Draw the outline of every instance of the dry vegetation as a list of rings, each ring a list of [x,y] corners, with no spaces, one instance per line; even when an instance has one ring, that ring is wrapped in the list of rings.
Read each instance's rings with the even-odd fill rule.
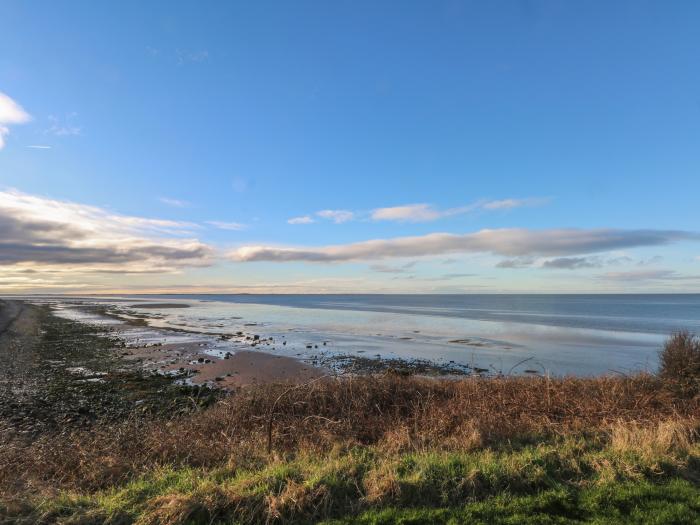
[[[694,451],[700,405],[697,398],[682,397],[655,376],[580,379],[514,378],[441,380],[388,376],[325,380],[295,387],[271,385],[247,389],[185,420],[145,423],[135,420],[93,431],[42,437],[29,445],[20,438],[7,438],[0,448],[0,483],[6,497],[33,495],[90,494],[152,477],[149,484],[181,484],[181,475],[196,477],[171,494],[154,489],[153,497],[143,495],[134,509],[156,523],[187,523],[195,509],[206,509],[206,516],[235,516],[251,523],[296,515],[330,517],[379,505],[402,503],[405,494],[400,481],[403,463],[409,457],[431,458],[437,464],[448,458],[484,465],[465,467],[463,482],[473,484],[472,496],[482,493],[497,494],[499,483],[512,487],[516,481],[535,490],[538,486],[533,479],[517,477],[548,455],[560,454],[549,466],[573,483],[587,478],[586,469],[593,469],[599,479],[614,480],[625,472],[696,475],[687,462]],[[340,502],[329,484],[309,484],[309,477],[323,476],[323,464],[339,464],[339,470],[363,487],[348,493],[345,486]],[[492,486],[477,475],[492,462],[512,462],[508,476]],[[459,502],[464,487],[444,501],[436,494],[435,504]],[[636,460],[623,464],[605,455],[609,452],[619,459],[634,453]],[[604,455],[590,461],[583,458],[593,451]],[[255,492],[256,483],[264,485],[267,492]],[[227,490],[225,480],[237,480]],[[431,499],[424,494],[418,499],[426,503]],[[96,500],[91,504],[106,512]]]
[[[692,383],[679,360],[697,356],[698,339],[682,334],[669,340],[661,374],[590,378],[470,378],[453,380],[406,377],[390,373],[381,376],[324,378],[302,385],[265,385],[248,388],[185,418],[150,421],[136,418],[91,429],[44,435],[33,441],[9,431],[1,432],[0,453],[0,515],[12,523],[139,523],[143,524],[312,522],[327,518],[374,523],[412,522],[523,522],[531,518],[533,523],[583,520],[589,513],[617,523],[624,514],[642,522],[661,516],[659,523],[692,523],[700,519],[700,442],[700,398],[687,386]]]
[[[667,342],[663,350],[660,354],[660,366],[659,375],[677,389],[680,393],[691,396],[700,392],[700,339],[689,332],[685,331],[674,334]]]

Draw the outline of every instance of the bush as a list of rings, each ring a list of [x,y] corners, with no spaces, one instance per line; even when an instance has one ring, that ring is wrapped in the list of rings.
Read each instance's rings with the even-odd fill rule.
[[[663,349],[660,353],[660,375],[663,379],[671,382],[687,394],[694,395],[700,391],[700,338],[686,331],[682,331],[671,336],[665,344]]]

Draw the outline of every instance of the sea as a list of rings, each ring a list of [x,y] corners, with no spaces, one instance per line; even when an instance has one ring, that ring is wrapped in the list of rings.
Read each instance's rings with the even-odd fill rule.
[[[700,294],[570,294],[501,294],[409,295],[345,294],[341,295],[167,294],[44,298],[66,314],[75,313],[76,305],[105,303],[127,317],[146,318],[150,326],[159,330],[227,336],[240,331],[286,341],[285,345],[260,350],[308,359],[316,352],[383,358],[453,363],[504,374],[530,373],[584,376],[607,374],[629,374],[641,371],[653,372],[657,369],[659,352],[670,334],[684,330],[700,334]],[[238,343],[230,343],[234,352]]]

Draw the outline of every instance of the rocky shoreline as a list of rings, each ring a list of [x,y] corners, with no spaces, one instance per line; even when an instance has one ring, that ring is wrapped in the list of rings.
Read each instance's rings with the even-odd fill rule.
[[[123,360],[115,350],[123,346],[123,341],[111,335],[109,330],[63,319],[52,314],[49,307],[24,304],[20,306],[4,301],[0,304],[0,309],[20,309],[19,315],[0,337],[0,424],[4,430],[31,436],[47,432],[62,432],[135,417],[144,418],[175,417],[209,405],[221,394],[205,386],[176,384],[175,378],[149,372]]]
[[[135,344],[126,340],[123,332],[113,326],[80,322],[55,315],[50,305],[0,300],[0,320],[4,326],[0,334],[0,424],[4,430],[32,436],[48,432],[59,432],[133,418],[175,418],[210,405],[216,400],[245,385],[281,382],[301,383],[325,376],[382,374],[415,375],[438,377],[462,376],[474,373],[469,368],[452,363],[438,364],[423,360],[403,360],[340,354],[320,350],[318,356],[308,362],[269,353],[257,348],[264,338],[250,334],[250,349],[219,355],[207,353],[206,343],[198,341],[164,344]]]

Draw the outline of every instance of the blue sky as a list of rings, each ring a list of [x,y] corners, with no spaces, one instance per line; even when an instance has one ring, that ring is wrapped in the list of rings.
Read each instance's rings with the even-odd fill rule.
[[[0,228],[8,231],[0,260],[0,289],[11,291],[382,291],[413,292],[514,291],[700,291],[700,67],[700,5],[696,2],[329,2],[49,2],[5,0],[0,18],[0,131]],[[375,240],[370,250],[355,244]]]

